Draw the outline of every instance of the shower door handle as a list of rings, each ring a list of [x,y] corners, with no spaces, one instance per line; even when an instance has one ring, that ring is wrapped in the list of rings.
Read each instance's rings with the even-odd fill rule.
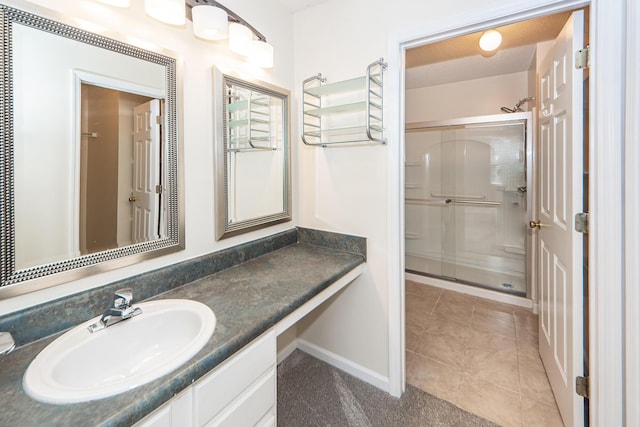
[[[532,229],[539,229],[542,227],[548,226],[547,225],[540,222],[541,221],[536,221],[538,222],[532,220],[532,221],[529,222],[529,228]]]

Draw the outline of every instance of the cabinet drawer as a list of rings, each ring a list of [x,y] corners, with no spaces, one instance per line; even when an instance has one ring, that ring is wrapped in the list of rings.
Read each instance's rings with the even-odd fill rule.
[[[274,332],[270,332],[256,340],[200,381],[195,384],[194,389],[195,394],[194,398],[196,425],[201,426],[210,421],[247,389],[268,370],[275,368],[276,360],[276,340]],[[270,407],[275,403],[275,377],[272,393]],[[258,414],[261,418],[266,412]]]
[[[271,369],[234,402],[206,426],[209,427],[244,427],[255,426],[262,422],[268,414],[275,412],[276,373],[275,369]]]

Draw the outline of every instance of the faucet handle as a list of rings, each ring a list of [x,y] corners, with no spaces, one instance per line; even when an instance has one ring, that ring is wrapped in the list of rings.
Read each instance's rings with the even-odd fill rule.
[[[130,307],[133,300],[133,293],[131,288],[123,288],[115,291],[114,300],[114,308],[119,309],[124,309]]]

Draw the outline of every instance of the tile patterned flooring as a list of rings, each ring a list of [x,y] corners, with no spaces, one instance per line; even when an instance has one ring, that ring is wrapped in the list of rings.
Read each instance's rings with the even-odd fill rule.
[[[537,316],[525,309],[421,284],[406,280],[406,340],[407,344],[406,365],[408,383],[436,396],[453,403],[463,409],[506,427],[542,426],[546,427],[563,426],[537,347],[538,335]]]

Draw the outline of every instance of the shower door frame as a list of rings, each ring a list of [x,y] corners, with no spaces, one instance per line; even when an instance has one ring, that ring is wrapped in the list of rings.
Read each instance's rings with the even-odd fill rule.
[[[536,108],[531,111],[515,113],[478,116],[441,120],[406,123],[404,132],[421,129],[440,128],[470,125],[486,125],[490,126],[504,123],[524,121],[525,136],[524,140],[526,161],[526,180],[527,190],[526,194],[527,206],[526,218],[531,219],[536,208],[535,204],[537,200],[536,175],[536,163],[534,145],[536,136],[534,122]],[[526,294],[524,298],[533,300],[533,310],[537,313],[537,290],[535,285],[536,263],[536,252],[535,241],[529,228],[527,227],[525,248],[525,272]],[[475,286],[464,281],[455,281],[454,283],[468,284],[470,286]],[[449,278],[437,278],[441,280],[450,280]],[[490,289],[497,292],[501,290]]]

